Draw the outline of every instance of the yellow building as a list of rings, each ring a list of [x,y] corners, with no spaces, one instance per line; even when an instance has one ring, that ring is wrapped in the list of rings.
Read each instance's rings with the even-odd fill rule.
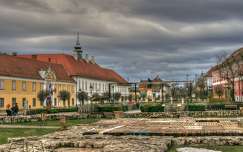
[[[38,61],[30,59],[19,58],[12,56],[4,55],[0,55],[0,110],[5,109],[8,104],[12,106],[17,102],[19,109],[30,108],[34,109],[37,108],[41,108],[46,105],[48,100],[53,107],[57,107],[76,106],[76,102],[75,83],[67,74],[64,69],[62,65],[55,64],[43,62]],[[69,99],[62,101],[60,94],[60,92],[65,90],[69,95]],[[48,96],[44,101],[40,101],[39,94],[41,91],[45,92]]]

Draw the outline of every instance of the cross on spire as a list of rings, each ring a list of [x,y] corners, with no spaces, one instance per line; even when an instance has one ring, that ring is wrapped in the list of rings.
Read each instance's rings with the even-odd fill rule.
[[[79,38],[79,32],[77,32],[77,39],[76,44],[77,46],[80,45]]]
[[[82,52],[83,54],[82,48],[79,41],[79,32],[77,32],[77,39],[75,47],[74,45],[74,50],[73,50],[75,58],[79,60],[80,59],[82,59]]]

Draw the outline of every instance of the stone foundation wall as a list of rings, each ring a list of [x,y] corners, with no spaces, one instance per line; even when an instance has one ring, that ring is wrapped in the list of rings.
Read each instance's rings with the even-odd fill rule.
[[[61,138],[58,136],[53,138],[56,140],[51,137],[46,136],[42,138],[37,137],[17,138],[10,139],[8,143],[14,143],[10,149],[10,144],[0,145],[0,152],[24,152],[24,150],[27,150],[24,143],[29,144],[29,151],[42,151],[51,152],[61,147],[64,148],[80,148],[89,149],[96,152],[100,151],[111,152],[117,151],[122,152],[132,151],[136,152],[145,151],[161,151],[166,152],[171,146],[175,145],[179,146],[202,145],[216,146],[227,145],[231,146],[238,145],[243,145],[243,136],[228,136],[230,137],[220,136],[188,137],[167,137],[165,136],[161,137],[149,136],[151,137],[137,136],[123,136],[119,137],[113,136],[106,136],[98,135],[100,136],[94,135],[96,136],[86,136],[80,137],[76,139],[72,139],[69,137]]]
[[[173,138],[172,140],[173,144],[181,146],[187,145],[202,144],[215,146],[215,145],[219,146],[224,145],[231,145],[229,146],[238,145],[243,145],[243,136],[210,136],[205,136],[201,137],[181,137]]]
[[[125,116],[127,118],[169,118],[186,117],[197,117],[201,118],[206,117],[234,117],[243,116],[243,114],[239,111],[241,110],[223,110],[219,111],[193,111],[175,112],[150,112],[132,113],[126,113]]]

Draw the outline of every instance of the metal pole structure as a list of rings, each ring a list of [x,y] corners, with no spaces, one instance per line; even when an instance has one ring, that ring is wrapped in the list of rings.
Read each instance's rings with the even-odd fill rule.
[[[164,84],[162,82],[162,102],[164,102]]]
[[[111,86],[110,82],[108,86],[109,96],[109,101],[111,104]]]
[[[137,87],[136,83],[134,83],[135,89],[135,101],[137,104],[137,88],[135,87]]]
[[[241,74],[239,64],[238,62],[238,78],[239,76],[238,81],[238,86],[239,92],[238,90],[239,94],[239,100],[241,103],[241,94],[242,96],[241,91]]]

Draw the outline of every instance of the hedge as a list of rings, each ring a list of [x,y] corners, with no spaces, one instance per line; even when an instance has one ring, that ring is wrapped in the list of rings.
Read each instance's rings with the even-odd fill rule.
[[[95,105],[95,112],[107,112],[122,111],[126,111],[128,110],[128,106],[127,105],[115,104],[106,104],[102,105]]]
[[[67,108],[53,108],[49,110],[51,111],[47,112],[51,114],[57,113],[68,112],[77,112],[78,110],[78,108],[76,107],[71,107]],[[33,115],[37,114],[46,113],[46,109],[42,108],[38,109],[31,109],[27,111],[27,115]]]
[[[209,102],[214,103],[222,103],[227,101],[225,99],[213,98],[209,98]]]
[[[223,103],[216,103],[212,104],[208,104],[207,106],[207,110],[224,110],[225,108],[225,104]]]
[[[141,104],[140,106],[140,110],[143,112],[164,112],[164,106],[161,105],[163,104],[157,103],[144,103],[146,104]]]
[[[187,106],[187,110],[190,111],[205,111],[206,107],[204,104],[188,104]]]

